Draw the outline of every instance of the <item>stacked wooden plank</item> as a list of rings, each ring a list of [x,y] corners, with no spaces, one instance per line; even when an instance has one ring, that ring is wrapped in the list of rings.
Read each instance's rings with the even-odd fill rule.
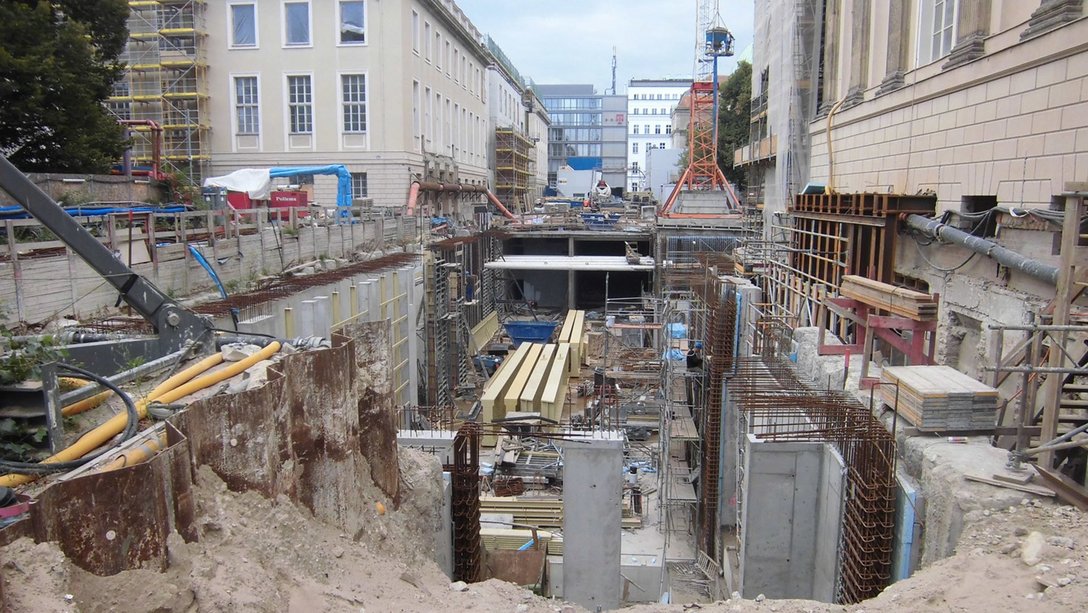
[[[557,343],[570,345],[571,356],[568,365],[571,376],[577,376],[580,372],[581,366],[585,362],[589,342],[587,333],[585,329],[585,311],[579,310],[569,310],[564,320]]]
[[[543,345],[539,356],[520,395],[518,403],[519,410],[523,412],[541,412],[541,398],[547,383],[552,364],[558,345],[552,344]]]
[[[524,342],[515,352],[506,358],[485,385],[481,399],[483,413],[482,418],[485,424],[504,417],[508,410],[516,410],[515,406],[506,406],[506,395],[509,390],[522,362],[530,351],[530,344]]]
[[[569,373],[568,364],[571,352],[569,344],[557,345],[546,381],[541,392],[539,407],[542,416],[557,421],[561,420],[568,393],[569,381]]]
[[[557,498],[529,497],[493,497],[481,496],[480,501],[480,508],[481,514],[505,514],[514,516],[514,523],[538,528],[557,529],[562,529],[563,507],[563,501]]]
[[[845,275],[842,279],[839,292],[841,296],[853,299],[882,310],[917,321],[929,321],[937,318],[938,310],[938,303],[933,295],[915,291],[855,275]]]
[[[514,515],[513,523],[551,530],[562,530],[564,502],[557,498],[529,497],[497,497],[481,496],[480,501],[480,508],[481,514],[497,514]],[[642,527],[641,517],[621,517],[621,528],[631,529]]]
[[[486,549],[493,551],[498,550],[517,550],[526,544],[532,541],[533,535],[532,530],[524,529],[481,528],[480,534],[482,543]],[[543,549],[549,549],[549,544],[553,538],[551,531],[537,530],[537,536]]]
[[[988,430],[994,427],[999,399],[997,390],[978,381],[948,366],[902,366],[883,368],[881,378],[880,394],[883,403],[896,409],[899,415],[922,431],[959,431]],[[895,398],[898,382],[898,402]]]

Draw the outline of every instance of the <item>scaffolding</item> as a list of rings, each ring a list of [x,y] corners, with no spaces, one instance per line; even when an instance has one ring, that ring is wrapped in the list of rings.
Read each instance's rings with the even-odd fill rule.
[[[131,126],[132,137],[131,156],[134,165],[151,165],[157,138],[161,138],[162,163],[165,169],[184,176],[194,185],[198,185],[210,158],[206,48],[206,2],[202,0],[143,0],[129,2],[128,42],[119,60],[126,65],[125,75],[115,83],[106,107],[120,120],[156,122],[161,129],[161,133],[150,125]]]
[[[495,181],[496,195],[500,201],[505,203],[508,208],[515,211],[525,211],[530,208],[529,195],[532,187],[533,167],[534,161],[531,155],[533,144],[526,136],[511,128],[498,128],[496,132],[496,154]]]

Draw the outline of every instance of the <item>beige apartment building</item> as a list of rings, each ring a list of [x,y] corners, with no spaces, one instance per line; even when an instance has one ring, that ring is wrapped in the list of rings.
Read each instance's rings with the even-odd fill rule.
[[[485,184],[488,174],[487,52],[480,33],[452,0],[285,0],[271,1],[213,0],[207,3],[208,120],[210,125],[210,174],[217,175],[248,167],[343,164],[352,172],[355,199],[369,199],[376,206],[403,206],[411,179],[420,177]],[[318,176],[313,182],[316,203],[335,204],[335,178]]]
[[[836,101],[843,101],[831,120],[830,143],[833,159],[828,155],[829,135],[825,121],[811,123],[813,180],[831,180],[840,190],[909,193],[930,189],[938,195],[938,210],[972,205],[972,200],[989,198],[1004,206],[1049,207],[1052,195],[1064,192],[1066,182],[1088,180],[1088,24],[1081,1],[1045,0],[917,0],[891,3],[858,1],[833,3],[827,26],[834,34],[824,46],[826,63],[822,102],[830,113]]]
[[[1088,21],[1083,0],[904,0],[889,2],[858,0],[775,0],[757,3],[750,143],[734,152],[734,163],[750,170],[749,203],[763,206],[765,238],[787,241],[797,220],[786,212],[806,183],[847,194],[860,192],[936,196],[935,211],[946,222],[1034,261],[1053,266],[1057,261],[1056,223],[1066,202],[1062,195],[1076,182],[1088,181]],[[997,348],[993,327],[1025,324],[1055,296],[1055,284],[1008,268],[958,246],[899,231],[890,241],[887,254],[897,282],[941,295],[937,353],[950,364],[978,377]],[[828,232],[857,221],[837,216]]]
[[[790,0],[757,3],[751,142],[734,154],[734,163],[752,168],[755,200],[777,211],[808,182],[831,183],[838,191],[908,193],[931,190],[938,196],[938,209],[959,209],[967,199],[991,199],[1004,206],[1049,207],[1051,195],[1062,192],[1066,182],[1088,179],[1088,24],[1081,0],[900,0],[891,2]]]

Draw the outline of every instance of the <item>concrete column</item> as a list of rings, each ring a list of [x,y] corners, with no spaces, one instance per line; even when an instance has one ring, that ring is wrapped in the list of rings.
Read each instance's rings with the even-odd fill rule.
[[[314,307],[314,335],[326,338],[330,337],[332,320],[331,313],[331,301],[329,296],[323,295],[313,297]]]
[[[238,332],[262,334],[266,334],[276,336],[282,334],[277,330],[276,319],[270,315],[261,315],[238,322]]]
[[[316,335],[317,326],[316,325],[316,302],[313,300],[301,300],[299,304],[297,315],[297,335],[303,337],[307,337]]]
[[[1043,0],[1038,8],[1033,12],[1029,22],[1028,28],[1021,33],[1021,40],[1041,34],[1079,18],[1084,15],[1084,5],[1083,0]]]
[[[851,39],[851,59],[849,80],[850,84],[844,105],[848,107],[864,101],[864,92],[868,85],[869,56],[870,52],[870,38],[871,4],[869,0],[852,0]]]
[[[913,13],[913,0],[903,0],[890,3],[889,8],[887,58],[887,64],[886,73],[877,92],[877,96],[889,92],[904,86],[904,75],[910,64],[909,55],[911,47],[910,42],[910,31]]]
[[[838,91],[837,84],[838,74],[837,65],[840,43],[838,39],[840,29],[841,9],[839,0],[830,0],[827,4],[825,11],[823,48],[824,60],[824,66],[822,84],[822,101],[815,118],[825,117],[838,99]]]
[[[564,553],[563,558],[564,598],[591,611],[616,609],[620,606],[621,588],[621,509],[623,482],[623,436],[620,431],[596,432],[591,438],[563,442]]]
[[[568,309],[576,309],[576,279],[577,275],[575,271],[568,271]],[[568,255],[572,257],[576,256],[575,243],[575,239],[572,237],[568,237]]]
[[[957,40],[946,62],[942,65],[942,69],[950,69],[983,56],[985,39],[989,33],[991,10],[991,0],[961,0],[957,20]]]

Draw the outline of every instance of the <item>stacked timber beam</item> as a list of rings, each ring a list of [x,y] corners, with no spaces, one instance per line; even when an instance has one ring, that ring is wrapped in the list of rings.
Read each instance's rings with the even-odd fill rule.
[[[855,275],[845,275],[840,286],[840,295],[888,312],[917,321],[928,321],[937,319],[938,302],[932,294],[923,293]]]
[[[513,523],[522,526],[530,526],[540,529],[562,530],[563,522],[564,504],[563,500],[556,498],[534,497],[525,496],[519,497],[506,497],[482,496],[480,500],[481,508],[481,515],[500,515],[513,516]],[[636,528],[642,526],[641,518],[637,517],[623,517],[620,524],[624,528]]]
[[[975,380],[967,375],[947,366],[901,366],[897,367],[885,367],[882,372],[880,391],[882,401],[921,431],[972,431],[993,429],[999,399],[997,390]]]
[[[560,344],[570,344],[571,358],[568,365],[571,376],[577,376],[586,357],[588,345],[588,336],[585,330],[585,310],[569,310],[566,316],[557,341]]]
[[[540,413],[541,417],[557,421],[561,419],[566,399],[569,380],[568,363],[572,345],[524,343],[506,359],[484,387],[481,403],[483,408],[482,419],[487,423],[504,419],[510,412]]]

